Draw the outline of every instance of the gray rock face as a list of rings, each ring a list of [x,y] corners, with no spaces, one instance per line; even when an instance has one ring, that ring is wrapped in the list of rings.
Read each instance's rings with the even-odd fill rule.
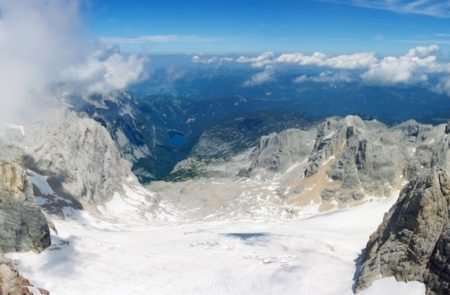
[[[20,167],[0,160],[0,252],[23,251],[27,251],[31,250],[39,252],[50,246],[50,233],[47,221],[41,210],[35,203],[32,186],[26,179],[25,173]]]
[[[318,174],[321,170],[326,169],[326,174],[332,181],[334,185],[324,187],[321,192],[322,200],[344,202],[358,200],[365,195],[388,195],[395,189],[402,187],[404,182],[418,176],[422,170],[435,166],[448,167],[449,146],[444,125],[434,127],[430,125],[422,125],[412,120],[390,128],[377,121],[365,121],[355,116],[349,116],[344,118],[330,118],[305,131],[294,129],[261,138],[260,143],[253,154],[253,160],[250,171],[262,168],[282,173],[291,166],[296,163],[304,162],[303,174],[296,177],[306,179]]]
[[[308,156],[313,151],[314,138],[316,135],[316,130],[313,129],[308,131],[304,131],[299,129],[289,129],[278,133],[273,133],[267,136],[262,137],[254,155],[254,160],[252,164],[252,168],[259,167],[259,168],[263,167],[272,171],[283,171],[289,168],[292,164],[302,160]]]
[[[123,159],[108,131],[97,122],[91,119],[81,117],[74,112],[62,109],[58,109],[49,114],[49,119],[27,126],[25,138],[23,143],[26,147],[25,153],[27,157],[26,166],[31,169],[49,177],[49,183],[58,195],[79,201],[81,206],[87,206],[104,203],[112,198],[115,192],[123,193],[122,185],[129,177],[133,177],[129,163]]]
[[[308,177],[314,175],[328,158],[338,153],[344,143],[348,133],[351,133],[353,129],[351,129],[347,132],[347,129],[343,127],[345,123],[344,121],[331,118],[318,125],[317,130],[317,136],[315,140],[314,147],[311,154],[308,159],[307,167],[305,170],[305,176]]]
[[[356,291],[366,288],[375,280],[381,276],[393,276],[400,281],[410,281],[414,280],[424,282],[428,290],[428,294],[449,294],[450,272],[449,266],[450,258],[450,224],[449,220],[450,200],[450,179],[446,171],[438,169],[430,171],[414,179],[403,189],[397,202],[385,216],[383,222],[375,233],[370,238],[363,257],[361,270],[357,278]]]
[[[427,268],[424,274],[425,281],[429,290],[430,290],[430,294],[450,294],[450,230],[447,224],[447,227],[444,231],[440,237],[436,246],[433,254],[427,266]]]
[[[411,120],[395,126],[389,127],[377,121],[365,121],[356,116],[348,116],[344,118],[336,117],[329,118],[306,129],[289,129],[261,137],[257,145],[237,155],[238,161],[226,157],[221,160],[193,156],[177,165],[172,173],[173,179],[184,181],[192,179],[217,177],[259,179],[272,183],[275,193],[279,199],[293,205],[302,207],[313,203],[319,206],[319,210],[326,211],[335,208],[341,208],[362,202],[366,196],[377,197],[389,196],[426,170],[432,167],[450,168],[450,153],[448,137],[445,125],[434,126],[420,124]],[[227,150],[227,145],[212,148],[212,152],[222,148]],[[207,156],[209,148],[204,144],[206,151],[202,154]]]

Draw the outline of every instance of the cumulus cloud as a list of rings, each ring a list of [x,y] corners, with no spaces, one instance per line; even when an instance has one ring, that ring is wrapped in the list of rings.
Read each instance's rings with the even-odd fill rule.
[[[301,66],[308,65],[318,65],[323,63],[323,61],[326,57],[326,55],[320,52],[316,52],[311,55],[305,55],[301,53],[285,53],[280,55],[275,61],[278,63],[292,64],[303,65]]]
[[[249,63],[254,67],[264,67],[273,63],[274,52],[265,52],[255,57],[249,57],[241,56],[235,60],[238,63]]]
[[[305,55],[301,53],[293,53],[281,54],[275,61],[280,64],[296,64],[302,66],[312,66],[327,67],[337,69],[355,69],[366,68],[376,63],[377,59],[374,53],[357,53],[348,55],[344,55],[332,56],[330,57],[323,53],[320,52],[316,52],[311,55]]]
[[[145,77],[145,66],[147,58],[134,55],[125,56],[117,52],[112,53],[99,50],[87,58],[84,62],[68,68],[62,72],[62,78],[66,85],[66,89],[70,89],[73,92],[80,92],[85,95],[92,93],[102,93],[125,89],[129,85],[139,81]]]
[[[202,63],[209,64],[221,62],[225,60],[230,62],[234,60],[237,63],[243,64],[247,63],[256,68],[262,68],[268,65],[274,65],[291,64],[301,66],[311,66],[326,67],[334,69],[356,69],[367,68],[376,63],[378,60],[374,52],[369,52],[357,53],[346,55],[329,56],[320,52],[316,52],[310,55],[306,55],[302,53],[284,53],[277,56],[272,52],[264,52],[259,55],[253,57],[241,56],[235,60],[230,57],[214,57],[202,58],[195,54],[192,59],[192,63]]]
[[[242,85],[246,87],[251,87],[265,83],[274,79],[274,75],[275,71],[273,66],[271,65],[267,65],[262,72],[260,72],[255,74],[248,80]]]
[[[134,56],[123,56],[108,49],[101,54],[93,48],[93,39],[89,37],[84,27],[79,13],[80,3],[75,0],[29,0],[25,1],[9,0],[0,0],[0,80],[0,97],[1,101],[0,118],[0,124],[8,122],[21,120],[41,111],[44,106],[55,102],[56,88],[63,83],[77,83],[78,87],[72,88],[86,92],[93,91],[106,91],[125,88],[128,84],[137,81],[144,73],[144,59]]]
[[[310,81],[310,82],[321,83],[329,83],[333,84],[340,83],[349,83],[353,81],[354,80],[350,74],[346,72],[333,72],[327,71],[329,72],[322,72],[317,76],[312,76],[302,75],[293,80],[296,83],[302,83]]]
[[[427,47],[417,47],[409,50],[407,54],[399,57],[389,56],[385,57],[379,62],[371,66],[369,70],[362,74],[361,78],[366,82],[372,84],[390,85],[399,84],[409,84],[428,80],[428,74],[442,71],[445,65],[437,63],[437,58],[434,54],[439,48],[435,44]]]
[[[439,46],[438,46],[434,44],[433,45],[427,46],[418,46],[409,50],[406,56],[411,58],[418,57],[425,58],[435,53],[439,50]]]
[[[375,55],[372,51],[368,53],[357,53],[349,55],[341,55],[333,57],[328,58],[325,62],[325,66],[332,68],[339,69],[356,69],[365,68],[370,66],[374,64],[378,61]]]
[[[312,66],[325,67],[337,69],[354,69],[367,68],[377,62],[377,59],[375,53],[371,52],[358,53],[346,55],[329,56],[320,52],[316,52],[310,55],[306,55],[302,53],[284,53],[275,58],[274,52],[265,52],[260,55],[255,57],[248,57],[242,56],[235,60],[238,63],[248,63],[255,67],[264,67],[268,65],[285,64],[292,64],[302,66]]]
[[[349,55],[328,56],[320,52],[316,52],[311,55],[305,55],[301,53],[285,53],[276,57],[274,53],[270,52],[265,52],[255,57],[246,57],[242,56],[235,60],[238,63],[248,63],[255,67],[265,67],[263,71],[252,76],[249,80],[244,83],[244,86],[252,86],[261,84],[273,80],[275,66],[286,64],[301,66],[310,66],[323,67],[332,69],[345,70],[366,69],[377,63],[378,60],[374,53],[357,53]],[[294,80],[297,84],[308,80],[313,82],[344,83],[350,82],[352,79],[350,74],[342,72],[335,73],[327,72],[323,72],[317,77],[313,77],[301,76]]]
[[[367,84],[376,85],[394,85],[427,82],[426,86],[437,92],[450,94],[448,78],[441,77],[450,74],[450,63],[439,60],[439,46],[435,45],[419,46],[411,49],[402,56],[387,56],[380,58],[373,52],[363,52],[340,55],[330,55],[320,52],[316,52],[312,54],[294,53],[284,53],[276,55],[272,52],[265,52],[254,57],[242,56],[233,61],[237,63],[246,64],[256,68],[265,68],[262,72],[253,75],[244,85],[249,86],[258,85],[274,79],[275,69],[285,65],[303,67],[313,67],[323,70],[318,76],[301,76],[294,79],[295,84],[308,81],[319,83],[346,83],[354,81],[360,81]],[[199,56],[194,56],[191,61],[205,64],[218,63],[222,60],[217,57],[202,58]],[[234,58],[228,57],[227,61],[231,62]],[[438,79],[440,83],[433,83]]]

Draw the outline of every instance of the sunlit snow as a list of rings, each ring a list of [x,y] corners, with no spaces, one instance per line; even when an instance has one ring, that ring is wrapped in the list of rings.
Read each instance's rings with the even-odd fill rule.
[[[391,198],[370,202],[353,208],[308,218],[282,222],[264,222],[248,220],[230,222],[222,221],[199,223],[168,222],[138,226],[125,223],[115,224],[103,221],[84,212],[80,212],[75,219],[54,220],[59,234],[53,234],[53,245],[42,254],[28,253],[12,253],[7,256],[16,260],[22,273],[34,283],[49,290],[55,295],[74,294],[184,294],[284,294],[351,294],[356,260],[367,242],[369,236],[381,222],[383,215],[396,199]],[[397,283],[392,277],[377,282],[363,294],[425,294],[424,286],[419,283]],[[125,210],[123,214],[131,214]]]

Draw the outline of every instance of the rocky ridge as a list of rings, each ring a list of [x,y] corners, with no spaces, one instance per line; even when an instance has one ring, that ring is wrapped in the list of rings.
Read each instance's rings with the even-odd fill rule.
[[[170,213],[179,213],[184,217],[206,220],[220,218],[228,219],[245,217],[252,218],[271,216],[277,219],[297,216],[311,206],[323,211],[358,204],[370,197],[388,196],[401,187],[408,181],[416,179],[431,168],[439,166],[448,169],[449,145],[444,125],[435,126],[425,125],[412,121],[389,127],[377,121],[365,121],[355,115],[342,118],[329,118],[306,129],[289,129],[261,137],[258,145],[231,157],[217,158],[192,157],[178,164],[172,174],[182,174],[178,182],[154,182],[148,188],[162,200],[174,206]],[[98,206],[108,203],[117,194],[126,194],[123,184],[129,182],[137,184],[127,161],[123,159],[117,145],[106,128],[94,120],[66,109],[58,109],[44,120],[25,127],[25,135],[14,138],[12,147],[6,148],[9,159],[45,176],[54,194],[66,200],[62,206],[71,205],[78,209],[82,208],[96,210]],[[441,261],[447,259],[436,256],[436,270],[443,267]],[[34,190],[39,196],[45,193],[35,186]],[[148,195],[148,202],[156,202],[153,196]],[[434,276],[441,276],[446,271],[434,272]],[[441,243],[445,250],[446,239],[444,235]],[[209,146],[198,144],[204,148]]]
[[[207,178],[214,179],[233,179],[237,187],[245,180],[251,181],[259,178],[270,186],[271,190],[262,190],[262,194],[273,196],[274,201],[302,207],[313,204],[318,205],[320,210],[327,210],[357,204],[369,197],[389,196],[401,188],[409,181],[425,170],[436,166],[449,167],[449,148],[444,125],[435,126],[420,124],[412,120],[390,127],[375,120],[366,121],[356,116],[348,116],[344,118],[337,117],[329,118],[306,129],[289,129],[261,137],[258,145],[232,158],[226,157],[222,159],[198,157],[194,155],[176,166],[172,174],[175,180],[190,182]],[[208,146],[199,142],[202,147]]]
[[[54,192],[60,197],[66,200],[65,204],[78,209],[85,208],[91,208],[104,203],[112,199],[114,193],[124,194],[123,183],[129,183],[138,184],[137,180],[132,173],[129,162],[123,159],[108,131],[96,121],[73,112],[64,107],[50,110],[45,118],[25,126],[25,135],[18,138],[9,139],[10,149],[3,148],[2,153],[11,159],[21,163],[24,167],[47,177],[48,182]]]
[[[33,184],[33,189],[39,204],[47,213],[59,218],[72,217],[79,215],[78,210],[83,209],[99,217],[114,220],[120,216],[111,211],[105,212],[110,206],[121,202],[125,203],[120,207],[126,207],[135,213],[136,217],[143,218],[143,216],[155,214],[157,201],[153,194],[143,189],[137,178],[131,171],[131,164],[122,156],[109,132],[98,122],[81,114],[72,111],[63,104],[57,107],[47,110],[45,114],[23,126],[16,128],[0,139],[0,153],[3,158],[25,168],[27,172],[27,177]]]
[[[99,216],[105,209],[104,205],[114,198],[127,199],[129,193],[135,198],[123,204],[132,203],[138,215],[139,208],[145,211],[155,203],[153,196],[141,189],[138,181],[131,171],[130,164],[122,157],[108,131],[97,122],[60,106],[50,111],[38,120],[11,130],[0,139],[0,155],[5,160],[0,160],[0,253],[23,251],[34,251],[39,252],[50,246],[50,236],[49,227],[46,217],[41,210],[41,206],[53,218],[64,218],[71,215],[78,209],[85,209]],[[12,262],[2,258],[0,254],[0,294],[46,294],[46,290],[40,290],[34,287],[24,278],[19,275]],[[108,215],[104,217],[114,222],[114,215]]]

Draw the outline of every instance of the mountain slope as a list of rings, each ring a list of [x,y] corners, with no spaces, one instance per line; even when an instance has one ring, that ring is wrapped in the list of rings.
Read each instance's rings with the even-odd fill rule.
[[[377,121],[365,121],[356,116],[330,118],[304,129],[290,129],[260,137],[260,143],[232,157],[228,142],[210,141],[211,136],[202,136],[190,158],[177,164],[169,178],[178,182],[155,182],[146,187],[157,193],[161,198],[170,200],[183,210],[200,207],[205,214],[216,214],[219,209],[227,216],[260,212],[267,207],[279,209],[275,215],[295,216],[307,208],[323,211],[355,205],[374,197],[389,196],[394,190],[399,190],[410,180],[431,167],[449,167],[450,163],[446,125],[431,126],[409,121],[395,126],[389,127]],[[226,156],[217,157],[217,151],[228,151]],[[213,207],[201,205],[214,203]],[[197,152],[197,147],[201,147],[201,153]]]

